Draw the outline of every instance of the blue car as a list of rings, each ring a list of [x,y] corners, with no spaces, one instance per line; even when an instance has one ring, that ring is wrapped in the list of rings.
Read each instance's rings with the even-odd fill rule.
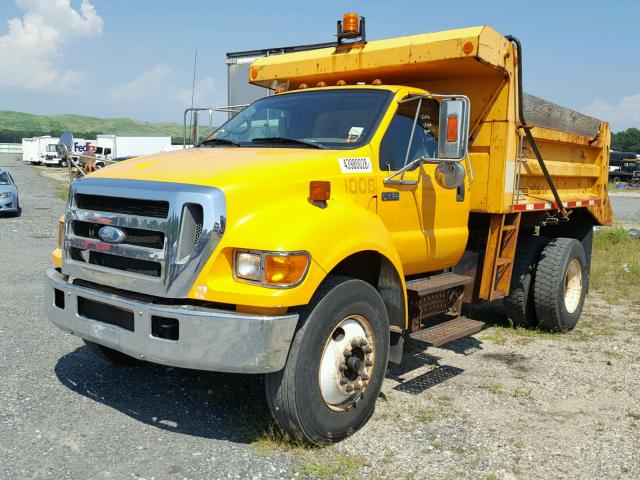
[[[12,177],[9,172],[0,169],[0,213],[10,213],[19,216],[20,212],[18,190]]]

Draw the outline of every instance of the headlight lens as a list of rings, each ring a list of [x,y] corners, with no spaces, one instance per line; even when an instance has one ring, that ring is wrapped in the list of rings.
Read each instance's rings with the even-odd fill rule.
[[[305,278],[309,265],[309,255],[305,252],[257,252],[235,251],[234,271],[236,278],[261,284],[265,286],[283,288],[296,286]]]
[[[261,255],[254,253],[237,251],[235,255],[235,273],[238,278],[257,282],[261,281],[261,274],[262,266]]]
[[[0,199],[3,198],[9,198],[13,196],[13,193],[11,192],[2,192],[4,193],[0,193]]]

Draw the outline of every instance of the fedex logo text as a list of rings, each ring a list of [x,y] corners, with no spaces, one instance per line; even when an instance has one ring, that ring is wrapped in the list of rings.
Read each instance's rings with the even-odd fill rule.
[[[83,144],[78,142],[74,142],[73,149],[74,152],[88,152],[90,151],[92,146],[90,142],[89,143],[88,141]]]

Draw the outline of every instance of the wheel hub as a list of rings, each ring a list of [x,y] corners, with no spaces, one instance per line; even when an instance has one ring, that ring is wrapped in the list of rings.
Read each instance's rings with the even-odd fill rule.
[[[340,411],[349,409],[360,399],[368,384],[371,376],[374,359],[373,339],[368,321],[360,316],[351,316],[340,322],[333,332],[326,345],[321,362],[319,376],[321,392],[323,399],[329,408]]]
[[[565,275],[564,288],[564,297],[565,307],[568,313],[573,313],[578,307],[582,294],[582,268],[578,259],[574,258],[569,264]]]

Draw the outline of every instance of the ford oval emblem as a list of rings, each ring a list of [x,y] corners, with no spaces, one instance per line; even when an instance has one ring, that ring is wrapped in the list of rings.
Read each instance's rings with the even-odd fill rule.
[[[98,235],[102,241],[113,244],[117,243],[121,243],[125,239],[126,235],[124,231],[118,228],[111,226],[104,226],[98,230]]]

